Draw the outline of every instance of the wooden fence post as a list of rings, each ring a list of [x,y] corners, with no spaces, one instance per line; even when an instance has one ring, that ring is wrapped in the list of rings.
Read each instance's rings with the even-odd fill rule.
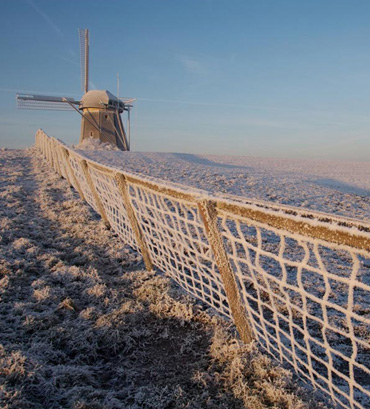
[[[47,161],[50,165],[50,155],[49,144],[50,146],[49,142],[49,138],[47,138],[49,137],[45,138],[45,157]]]
[[[61,177],[61,172],[59,160],[58,151],[58,143],[54,138],[53,141],[53,149],[55,161],[55,170]]]
[[[43,150],[43,155],[45,159],[47,158],[46,153],[46,136],[44,136],[43,139],[43,148],[42,152]]]
[[[153,264],[139,223],[136,216],[135,211],[132,205],[130,200],[128,187],[127,182],[124,175],[117,172],[114,177],[121,195],[129,220],[137,242],[139,246],[144,260],[145,266],[148,271],[153,271]]]
[[[87,160],[83,159],[79,161],[87,182],[89,186],[95,202],[98,208],[98,210],[107,228],[110,228],[110,223],[106,214],[104,207],[98,194],[95,187],[88,169]]]
[[[40,146],[43,157],[45,158],[45,137],[43,134],[41,142],[41,146]]]
[[[63,172],[63,158],[59,142],[57,145],[56,143],[56,150],[58,159],[60,174],[61,177],[64,177]],[[66,173],[65,170],[64,168],[64,173]]]
[[[60,158],[62,162],[64,169],[65,174],[67,182],[68,182],[69,186],[73,186],[71,179],[70,175],[69,177],[68,167],[68,163],[67,165],[68,159],[68,154],[65,153],[65,149],[62,144],[58,146]]]
[[[246,311],[243,305],[234,275],[230,264],[227,255],[217,223],[217,211],[214,202],[207,200],[198,201],[198,208],[203,221],[208,240],[211,247],[224,285],[225,291],[236,327],[243,342],[248,343],[252,342],[254,338],[246,315]]]
[[[51,167],[55,166],[53,164],[53,158],[51,146],[52,143],[50,138],[49,136],[47,145],[48,147],[48,160]]]
[[[44,156],[47,161],[48,161],[48,151],[47,147],[48,145],[48,138],[46,135],[44,138]]]
[[[51,137],[49,140],[49,146],[51,162],[51,167],[52,167],[55,172],[56,170],[55,162],[54,151],[54,145],[53,140]]]
[[[69,160],[69,153],[67,149],[65,147],[61,146],[62,153],[64,157],[64,159],[68,169],[67,174],[68,179],[69,179],[68,174],[68,170],[72,180],[68,180],[69,184],[74,187],[75,187],[79,194],[81,199],[85,202],[85,198],[83,192],[77,179],[75,175],[72,167]]]
[[[44,140],[44,150],[43,148],[44,157],[47,161],[48,159],[47,143],[47,138],[45,135]]]

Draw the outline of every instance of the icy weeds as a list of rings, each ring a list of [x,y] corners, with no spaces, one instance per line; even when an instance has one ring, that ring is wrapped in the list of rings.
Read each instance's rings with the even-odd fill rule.
[[[117,239],[115,234],[107,230],[99,217],[46,165],[34,148],[23,151],[0,151],[0,361],[0,407],[9,409],[42,408],[108,409],[117,408],[277,408],[296,409],[326,407],[312,401],[294,382],[290,372],[277,366],[254,346],[241,346],[229,324],[214,315],[202,305],[180,292],[168,278],[144,271],[141,258]]]

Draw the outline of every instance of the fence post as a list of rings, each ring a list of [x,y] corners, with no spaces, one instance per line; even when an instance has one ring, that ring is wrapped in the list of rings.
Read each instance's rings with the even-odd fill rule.
[[[43,154],[45,159],[48,160],[47,151],[47,136],[45,136],[44,139],[43,150]]]
[[[63,168],[61,153],[60,148],[60,144],[57,142],[55,145],[57,159],[58,163],[59,173],[61,177],[63,177],[63,173],[62,166]]]
[[[67,165],[68,159],[68,154],[66,154],[65,149],[63,146],[64,145],[59,144],[58,146],[60,158],[62,162],[62,166],[64,166],[64,170],[66,179],[69,185],[72,186],[73,186],[71,179],[70,175],[69,177],[68,167],[68,163]]]
[[[49,152],[49,141],[47,136],[45,139],[45,157],[46,161],[50,163]]]
[[[48,138],[46,135],[44,138],[44,157],[48,162],[48,148],[47,150],[48,142]]]
[[[47,159],[49,163],[49,164],[52,168],[53,165],[51,149],[51,144],[50,137],[48,137],[47,142]]]
[[[136,216],[135,211],[132,205],[130,200],[127,182],[124,175],[117,172],[114,177],[121,195],[129,220],[137,242],[140,248],[144,261],[147,271],[153,271],[153,265],[146,243],[139,223]]]
[[[75,175],[72,167],[69,160],[69,153],[67,149],[65,147],[61,146],[62,153],[64,157],[64,159],[68,169],[67,173],[67,177],[68,181],[71,186],[75,187],[79,194],[81,199],[85,202],[85,198],[83,192],[77,179]],[[68,170],[71,176],[72,180],[73,181],[69,180],[68,174]]]
[[[43,136],[43,142],[42,146],[43,144],[42,148],[43,148],[42,150],[44,158],[46,159],[46,136]]]
[[[58,155],[59,159],[61,174],[62,177],[66,179],[69,184],[71,185],[70,179],[68,175],[68,173],[66,167],[67,166],[65,162],[66,162],[65,156],[64,156],[62,148],[62,144],[58,143],[57,148]]]
[[[80,164],[92,194],[95,202],[98,208],[98,210],[107,228],[110,228],[111,226],[100,198],[98,194],[89,172],[88,169],[87,161],[85,159],[81,159],[83,160],[80,160]]]
[[[41,143],[40,148],[43,156],[45,159],[45,137],[46,136],[42,135]]]
[[[55,171],[61,176],[61,173],[59,160],[57,146],[57,142],[53,137],[52,141],[52,145],[54,158]]]
[[[55,172],[56,169],[55,164],[54,152],[53,139],[51,138],[50,137],[49,142],[50,155],[51,161],[51,166]]]
[[[242,303],[235,278],[230,264],[227,255],[217,223],[217,211],[215,207],[215,203],[209,200],[203,200],[198,203],[198,208],[203,221],[207,237],[214,255],[224,286],[226,295],[230,306],[231,311],[236,327],[243,342],[248,343],[252,342],[254,337],[247,318],[245,308]]]

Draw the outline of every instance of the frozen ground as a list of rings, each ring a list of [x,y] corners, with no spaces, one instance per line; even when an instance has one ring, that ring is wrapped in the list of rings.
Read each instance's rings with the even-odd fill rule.
[[[222,156],[169,153],[152,153],[109,151],[100,151],[96,150],[82,150],[85,156],[111,166],[187,185],[222,194],[243,196],[250,199],[266,200],[271,202],[291,205],[368,221],[370,220],[370,162],[355,162],[258,158],[242,156]],[[90,144],[85,145],[91,149]]]
[[[105,229],[104,224],[48,166],[34,149],[0,152],[0,407],[8,409],[43,408],[107,409],[118,408],[276,408],[297,409],[327,407],[310,394],[306,396],[294,383],[290,372],[278,367],[264,354],[259,353],[255,346],[242,346],[234,336],[231,327],[204,307],[180,292],[167,278],[144,271],[140,257],[122,244],[114,233]],[[219,174],[219,190],[226,188],[225,171],[231,171],[247,181],[245,165],[216,164],[212,158],[180,157],[165,155],[124,154],[125,167],[156,176],[180,178],[181,183],[188,180],[206,187]],[[207,180],[195,180],[196,169],[206,169]],[[365,216],[369,198],[365,197],[359,202],[367,205],[355,207]],[[269,177],[260,168],[261,175],[251,178],[258,184]],[[234,186],[243,186],[236,177]]]

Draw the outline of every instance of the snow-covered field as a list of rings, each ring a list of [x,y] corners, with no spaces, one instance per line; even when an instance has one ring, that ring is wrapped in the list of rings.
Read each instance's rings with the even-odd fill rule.
[[[89,149],[79,150],[86,156],[101,163],[121,169],[191,186],[217,193],[242,196],[251,199],[264,200],[280,204],[284,204],[370,221],[370,162],[356,162],[280,159],[272,158],[260,158],[241,156],[222,156],[169,153],[156,153],[124,152],[112,150],[91,150],[91,144],[85,143]]]
[[[26,150],[0,151],[0,406],[8,409],[39,408],[244,408],[278,408],[295,409],[329,407],[296,387],[290,372],[277,366],[254,346],[242,346],[234,336],[232,327],[199,303],[180,292],[168,278],[144,271],[141,257],[122,244],[114,233],[106,229],[102,221],[46,163],[33,147]],[[308,182],[289,165],[271,175],[272,170],[250,159],[240,159],[243,163],[235,163],[229,158],[198,157],[190,155],[115,153],[123,168],[209,189],[280,201],[296,204],[304,198],[313,206],[318,199],[318,209],[364,218],[369,215],[368,178],[357,180],[357,176],[370,171],[366,163],[352,168],[351,175],[345,172],[337,180],[340,189],[356,189],[345,192],[312,181],[333,178],[322,170]],[[318,190],[301,192],[299,187],[306,183]],[[327,188],[333,201],[345,199],[340,205],[324,198]],[[108,152],[99,152],[99,157],[111,162]],[[278,180],[281,184],[282,191],[274,185]],[[301,185],[295,186],[294,180],[301,180]],[[94,158],[94,152],[85,153]]]

